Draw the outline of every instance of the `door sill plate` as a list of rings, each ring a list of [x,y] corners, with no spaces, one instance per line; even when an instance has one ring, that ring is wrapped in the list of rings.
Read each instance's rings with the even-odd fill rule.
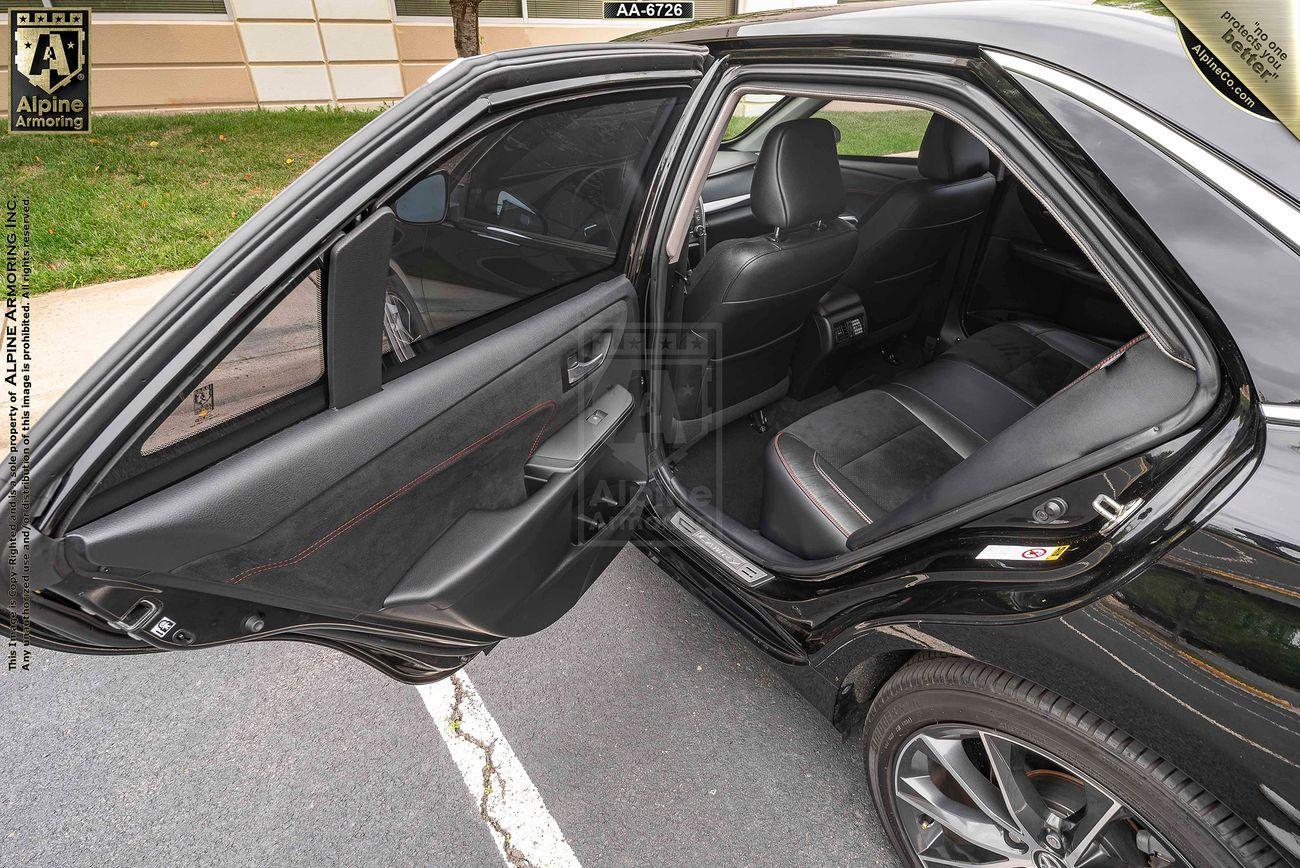
[[[672,526],[747,586],[756,587],[770,580],[773,576],[737,553],[730,547],[702,528],[679,510],[668,521]]]

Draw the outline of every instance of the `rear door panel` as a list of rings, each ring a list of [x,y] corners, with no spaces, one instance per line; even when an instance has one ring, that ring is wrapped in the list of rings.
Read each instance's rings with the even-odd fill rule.
[[[635,321],[635,295],[626,278],[617,278],[390,382],[379,392],[340,412],[323,412],[228,458],[208,470],[74,531],[69,537],[92,563],[118,571],[140,570],[230,588],[262,599],[377,613],[398,584],[426,584],[430,609],[448,609],[466,589],[435,588],[438,575],[456,572],[445,535],[471,512],[508,514],[552,486],[575,485],[576,479],[551,478],[530,494],[524,468],[536,448],[610,388],[630,385],[605,376],[619,371],[611,352],[595,375],[566,391],[562,376],[565,359],[605,333],[620,347],[628,323]],[[502,579],[519,590],[530,584],[529,576],[519,575]],[[407,590],[401,601],[407,613],[420,599]],[[425,558],[434,540],[446,558]],[[553,504],[555,512],[572,521],[567,504]],[[493,537],[484,530],[473,543],[486,547]],[[461,558],[471,558],[473,546],[462,546]],[[438,620],[432,611],[420,613],[420,619]]]
[[[676,94],[678,108],[702,73],[705,51],[689,47],[618,45],[524,49],[462,63],[384,115],[312,169],[223,244],[56,405],[36,433],[29,475],[34,641],[49,647],[95,654],[202,646],[275,637],[331,645],[409,681],[443,676],[501,639],[539,630],[566,612],[622,546],[641,507],[646,463],[641,397],[644,353],[637,292],[624,257],[644,201],[633,201],[622,239],[592,239],[620,251],[605,270],[563,286],[546,286],[443,340],[416,361],[385,371],[383,384],[348,375],[336,359],[379,358],[379,334],[338,347],[354,299],[332,293],[330,249],[363,232],[432,157],[534,108],[618,99],[623,92]],[[213,398],[199,382],[283,298],[308,261],[328,261],[325,273],[325,373],[285,415],[258,409],[245,437],[223,441],[219,430],[169,477],[153,469],[115,480],[112,473],[169,411],[185,407],[183,424],[200,424]],[[651,169],[672,128],[671,119],[647,138]],[[509,259],[509,238],[494,242],[497,261]],[[366,279],[348,285],[364,292],[385,282]],[[341,384],[358,385],[344,402],[335,401]]]

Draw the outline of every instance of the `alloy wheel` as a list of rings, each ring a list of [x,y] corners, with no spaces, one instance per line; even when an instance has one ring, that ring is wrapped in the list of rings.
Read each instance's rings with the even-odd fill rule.
[[[1167,841],[1126,804],[1060,758],[1004,734],[967,725],[939,723],[914,734],[899,753],[894,775],[894,796],[903,830],[917,858],[926,866],[997,868],[1175,868],[1192,868]]]

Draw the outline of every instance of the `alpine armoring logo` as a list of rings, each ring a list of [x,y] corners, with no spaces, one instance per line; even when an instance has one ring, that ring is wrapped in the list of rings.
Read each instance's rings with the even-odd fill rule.
[[[85,9],[11,9],[9,15],[11,42],[9,132],[85,133],[90,131],[89,59],[90,11]]]

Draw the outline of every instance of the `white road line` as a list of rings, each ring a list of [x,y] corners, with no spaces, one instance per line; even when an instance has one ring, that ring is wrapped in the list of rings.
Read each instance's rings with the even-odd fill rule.
[[[523,767],[467,675],[462,672],[439,682],[418,688],[482,818],[488,825],[498,849],[507,865],[580,868],[580,863]]]

